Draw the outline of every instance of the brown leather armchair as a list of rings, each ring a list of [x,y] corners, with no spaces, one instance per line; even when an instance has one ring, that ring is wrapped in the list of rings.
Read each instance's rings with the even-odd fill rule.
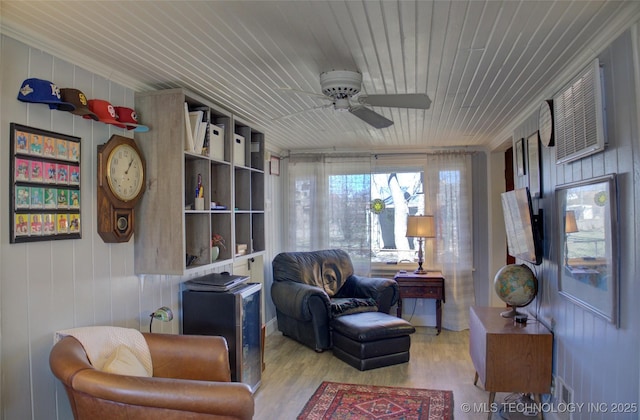
[[[142,333],[150,350],[153,367],[153,377],[142,377],[119,375],[99,371],[90,364],[83,346],[73,337],[67,336],[54,345],[50,354],[50,366],[52,371],[65,387],[75,419],[143,419],[160,418],[164,420],[177,419],[252,419],[254,412],[254,401],[248,384],[230,382],[230,372],[227,343],[223,337],[205,336],[194,336]]]

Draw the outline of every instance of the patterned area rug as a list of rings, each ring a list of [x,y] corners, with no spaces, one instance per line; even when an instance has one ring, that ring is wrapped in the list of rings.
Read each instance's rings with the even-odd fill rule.
[[[344,420],[372,420],[376,419],[387,420],[453,420],[453,391],[447,391],[407,388],[360,385],[329,382],[323,382],[316,391],[296,419],[301,420],[339,419]]]

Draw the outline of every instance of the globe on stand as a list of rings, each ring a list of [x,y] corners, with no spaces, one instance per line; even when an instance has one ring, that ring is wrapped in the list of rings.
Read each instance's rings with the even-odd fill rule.
[[[525,306],[532,302],[537,293],[537,279],[531,269],[526,265],[509,264],[501,268],[496,274],[494,280],[494,287],[498,297],[511,307],[511,310],[503,312],[500,315],[506,318],[510,318],[521,314],[517,312],[516,308]]]

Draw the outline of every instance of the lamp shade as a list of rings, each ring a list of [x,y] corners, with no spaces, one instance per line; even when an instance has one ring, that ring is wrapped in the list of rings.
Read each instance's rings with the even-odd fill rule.
[[[565,233],[574,233],[579,231],[577,224],[575,215],[575,211],[571,210],[567,210],[565,214]]]
[[[408,216],[407,221],[407,226],[406,237],[432,238],[435,237],[435,225],[433,216]]]

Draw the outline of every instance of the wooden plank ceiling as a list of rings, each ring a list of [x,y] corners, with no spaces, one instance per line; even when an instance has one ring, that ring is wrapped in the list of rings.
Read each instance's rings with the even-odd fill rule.
[[[420,150],[449,147],[496,148],[508,138],[513,120],[527,112],[541,99],[552,95],[551,86],[586,47],[594,44],[599,36],[610,36],[639,17],[640,1],[318,1],[1,1],[0,8],[2,32],[134,89],[143,90],[184,87],[201,94],[265,130],[269,145],[280,150],[364,150],[379,151]],[[373,110],[394,121],[391,127],[376,130],[349,113],[327,108],[299,112],[329,103],[316,96],[294,93],[282,87],[321,94],[319,73],[334,69],[358,70],[363,76],[362,92],[368,94],[427,93],[433,102],[427,111],[377,107]]]

